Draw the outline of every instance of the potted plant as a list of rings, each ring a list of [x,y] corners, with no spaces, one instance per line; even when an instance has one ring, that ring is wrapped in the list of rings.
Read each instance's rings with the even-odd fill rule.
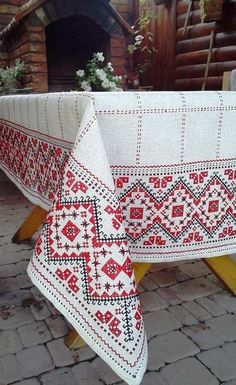
[[[202,22],[207,22],[220,20],[222,19],[223,11],[223,0],[200,0],[199,5],[200,3],[201,18]]]
[[[76,71],[76,87],[78,91],[122,91],[121,84],[122,77],[115,75],[113,68],[111,63],[105,64],[105,60],[104,56],[102,52],[94,53],[92,59],[88,61],[87,65],[86,65],[85,69],[80,69]]]
[[[21,78],[25,72],[25,64],[19,60],[16,60],[15,65],[8,67],[5,69],[0,69],[0,85],[2,89],[2,93],[6,94],[7,93],[11,93],[18,89],[20,85],[20,82]]]

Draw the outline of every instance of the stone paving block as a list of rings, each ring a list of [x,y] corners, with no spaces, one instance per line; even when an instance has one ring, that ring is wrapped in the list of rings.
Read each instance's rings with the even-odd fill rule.
[[[78,385],[101,385],[105,383],[99,379],[99,375],[97,371],[93,368],[92,364],[88,362],[84,362],[79,364],[72,367],[72,371],[77,379],[79,379],[79,381]],[[104,373],[105,378],[106,377],[106,373]],[[106,384],[110,384],[107,381]],[[119,380],[120,382],[120,377]]]
[[[46,299],[46,301],[45,301],[50,312],[53,316],[57,316],[61,315],[61,314],[50,301]]]
[[[28,308],[16,307],[5,307],[0,310],[0,330],[3,330],[14,329],[20,326],[31,322],[35,320],[34,319],[29,309]]]
[[[193,301],[187,301],[182,304],[183,307],[187,310],[200,322],[202,322],[211,318],[212,318],[211,314],[210,314],[203,308],[197,303]]]
[[[192,278],[195,278],[202,277],[209,274],[210,272],[209,268],[202,262],[200,261],[199,261],[192,263],[184,264],[179,267],[180,270]]]
[[[140,299],[142,307],[144,312],[149,311],[154,311],[162,309],[168,307],[168,303],[163,299],[155,292],[145,292],[141,294],[140,295]]]
[[[10,354],[0,357],[0,385],[6,385],[16,381],[18,381],[23,378],[22,377],[20,371],[19,366],[14,355]]]
[[[218,316],[226,313],[223,307],[210,299],[206,297],[205,298],[201,298],[196,300],[197,304],[198,303],[211,314],[214,316]]]
[[[29,258],[32,254],[32,249],[24,248],[18,246],[20,245],[8,244],[6,245],[1,245],[0,248],[0,254],[1,256],[0,261],[0,265],[4,265],[13,263],[17,263],[23,259],[25,260]]]
[[[30,307],[30,308],[36,320],[43,320],[49,317],[51,314],[45,302],[46,301],[34,301]]]
[[[213,374],[203,365],[195,358],[187,358],[168,365],[164,367],[160,372],[167,381],[168,385],[219,385],[219,382]]]
[[[44,385],[76,385],[83,384],[80,382],[80,378],[76,379],[71,369],[69,368],[59,368],[61,369],[56,369],[45,374],[40,377],[41,384]]]
[[[142,279],[140,285],[143,288],[148,291],[152,291],[158,288],[158,287],[155,283],[155,282],[150,279],[149,274],[147,275],[143,278]]]
[[[25,349],[17,353],[16,356],[20,369],[22,376],[25,378],[37,376],[48,371],[52,370],[55,366],[50,355],[48,351],[44,345],[37,346]]]
[[[18,382],[13,384],[14,385],[40,385],[40,383],[38,379],[36,378],[31,378],[33,379],[29,379]]]
[[[25,300],[28,300],[33,298],[32,294],[29,290],[25,290],[21,289],[22,290],[19,290],[8,293],[1,295],[1,306],[12,306],[10,305],[17,306],[22,305]]]
[[[207,279],[208,279],[214,283],[222,289],[225,289],[225,286],[221,280],[213,274],[209,274],[207,277]]]
[[[210,297],[212,300],[221,306],[227,311],[225,312],[235,312],[236,310],[236,297],[231,295],[228,291],[222,291],[218,293],[211,296]]]
[[[12,291],[16,291],[16,290],[20,289],[20,288],[15,278],[2,278],[0,281],[0,290],[1,294],[8,293]]]
[[[5,331],[0,331],[0,356],[5,355],[11,353],[15,353],[23,348],[23,346],[15,330],[7,330]]]
[[[154,372],[147,372],[144,376],[142,381],[141,384],[142,385],[169,385],[165,379],[160,373]],[[119,385],[123,385],[123,382],[122,384]]]
[[[175,331],[153,338],[149,343],[149,351],[152,356],[151,363],[155,362],[155,358],[159,356],[163,361],[167,363],[171,363],[187,357],[192,356],[200,352],[200,349],[185,335],[179,331]],[[155,369],[151,364],[148,368],[151,370],[156,370],[160,368]]]
[[[180,299],[172,289],[172,288],[167,287],[165,288],[159,288],[157,291],[157,293],[171,305],[175,305],[180,304],[182,303],[182,299]]]
[[[171,314],[179,320],[182,324],[187,326],[192,325],[198,323],[198,321],[181,305],[179,305],[169,306],[168,310]]]
[[[62,337],[68,334],[69,330],[68,326],[63,317],[61,316],[55,316],[51,315],[53,316],[48,317],[45,321],[50,331],[54,338],[57,338]]]
[[[155,282],[159,287],[166,287],[175,284],[177,281],[174,276],[166,271],[156,271],[156,272],[149,274],[149,278]]]
[[[236,385],[236,379],[234,379],[234,380],[221,383],[221,385]]]
[[[203,352],[198,355],[198,359],[202,362],[222,381],[232,380],[236,378],[236,343],[225,344],[222,348],[217,348]]]
[[[79,362],[90,360],[96,356],[96,353],[87,345],[86,345],[80,349],[79,352]]]
[[[182,331],[184,333],[188,336],[199,346],[201,350],[205,350],[213,348],[221,345],[224,344],[224,338],[218,334],[215,333],[210,327],[205,324],[200,323],[200,324],[195,325],[188,327],[183,328]]]
[[[176,329],[179,329],[182,325],[179,320],[178,320],[171,314],[166,310],[161,310],[153,312],[144,314],[145,329],[147,334],[147,338],[150,339],[150,338],[158,335],[163,334]]]
[[[27,269],[29,262],[27,261],[21,261],[16,264],[18,269],[19,270],[21,274],[26,274]]]
[[[213,331],[221,336],[225,339],[225,342],[229,342],[234,341],[236,340],[236,316],[230,314],[226,314],[212,319],[207,321],[206,322],[207,326],[209,326]]]
[[[80,351],[79,349],[73,350],[68,349],[65,344],[64,339],[65,338],[61,338],[52,341],[47,344],[48,349],[50,353],[53,358],[56,367],[61,367],[71,365],[79,362],[80,358]]]
[[[97,374],[97,379],[101,379],[105,384],[109,385],[117,383],[121,381],[120,377],[99,357],[97,357],[91,364]],[[89,382],[88,385],[90,385]],[[95,373],[94,376],[95,378]]]
[[[0,266],[0,279],[9,277],[13,277],[19,274],[19,270],[16,264],[7,264],[9,265],[4,265]]]
[[[34,286],[33,286],[30,290],[34,298],[39,301],[45,300],[45,298],[43,294]]]
[[[172,276],[176,277],[175,278],[178,282],[182,282],[188,280],[189,280],[189,276],[187,275],[182,271],[181,270],[179,266],[177,267],[168,268],[166,269]]]
[[[37,322],[33,322],[29,324],[19,327],[17,331],[21,339],[21,340],[25,347],[30,347],[50,341],[52,337],[46,325],[43,321],[39,321]]]
[[[16,279],[18,285],[21,289],[30,288],[34,285],[33,284],[28,275],[26,274],[21,274],[17,276]]]
[[[212,282],[210,281],[206,278],[196,278],[188,281],[182,282],[175,285],[171,287],[171,288],[179,298],[180,298],[184,301],[190,301],[194,300],[198,298],[205,297],[215,293],[219,291],[219,287]]]

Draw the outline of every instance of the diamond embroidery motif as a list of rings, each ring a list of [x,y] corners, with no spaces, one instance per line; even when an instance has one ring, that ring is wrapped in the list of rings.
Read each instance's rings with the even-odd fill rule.
[[[174,206],[172,210],[172,217],[182,217],[184,214],[184,206],[182,205],[177,205],[179,206]]]
[[[69,240],[73,242],[80,232],[80,229],[73,223],[69,220],[66,225],[65,225],[61,231],[63,235],[65,235]]]
[[[118,275],[121,272],[122,268],[118,263],[111,258],[110,258],[104,266],[103,265],[102,271],[110,278],[114,280]]]

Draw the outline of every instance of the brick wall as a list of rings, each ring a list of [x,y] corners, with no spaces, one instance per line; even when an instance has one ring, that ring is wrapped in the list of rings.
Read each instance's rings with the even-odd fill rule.
[[[45,26],[56,19],[55,10],[51,10],[51,15],[46,1],[45,6],[40,7],[40,13],[36,14],[42,19],[37,18],[34,13],[26,17],[20,24],[9,36],[7,41],[8,49],[8,56],[6,51],[6,47],[0,45],[0,66],[5,66],[7,63],[12,64],[18,58],[22,60],[26,63],[26,74],[24,78],[24,86],[31,87],[37,92],[48,92],[47,65],[45,35]],[[123,34],[117,35],[111,32],[111,59],[115,72],[119,75],[125,75],[127,64],[131,66],[130,59],[127,55],[127,42]],[[25,4],[27,0],[2,0],[0,7],[0,29],[6,26],[14,15],[18,12],[20,5]],[[111,3],[119,13],[130,25],[133,23],[134,7],[134,0],[112,0]],[[69,3],[67,1],[67,8]]]

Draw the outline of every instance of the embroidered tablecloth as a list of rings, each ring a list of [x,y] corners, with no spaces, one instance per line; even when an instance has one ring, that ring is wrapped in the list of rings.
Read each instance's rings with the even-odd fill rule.
[[[34,283],[68,319],[89,345],[129,384],[139,384],[146,368],[147,348],[141,309],[131,261],[153,262],[213,256],[236,252],[236,92],[159,92],[128,93],[67,93],[0,97],[0,165],[9,177],[33,203],[50,210],[28,268],[28,273]]]

